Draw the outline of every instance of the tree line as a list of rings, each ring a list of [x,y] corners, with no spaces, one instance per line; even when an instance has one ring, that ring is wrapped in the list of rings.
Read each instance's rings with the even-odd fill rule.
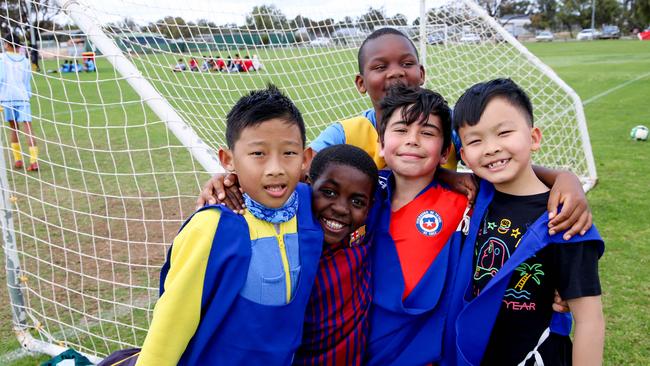
[[[220,28],[231,28],[265,30],[279,30],[294,31],[300,29],[307,29],[316,36],[332,34],[337,29],[354,27],[371,31],[377,26],[391,25],[396,26],[418,25],[420,21],[419,17],[410,23],[404,14],[387,15],[384,8],[370,8],[363,14],[355,18],[348,16],[338,20],[332,18],[314,19],[301,15],[289,19],[276,5],[259,5],[254,7],[247,16],[244,24],[217,24],[213,21],[202,19],[195,21],[188,21],[178,16],[168,16],[145,25],[139,25],[132,19],[126,18],[119,22],[111,23],[106,26],[134,31],[158,33],[170,38],[191,38],[197,35],[211,33]],[[591,25],[592,1],[595,2],[595,23],[597,27],[607,24],[617,25],[625,31],[644,28],[650,25],[650,0],[478,0],[479,4],[491,15],[497,18],[516,14],[529,15],[534,29],[567,30],[586,28]],[[76,28],[68,24],[57,24],[54,19],[60,11],[53,0],[5,0],[0,5],[3,16],[0,23],[2,30],[24,27],[28,22],[36,26],[36,32]],[[454,20],[452,15],[445,18],[445,8],[433,8],[428,11],[428,18]]]

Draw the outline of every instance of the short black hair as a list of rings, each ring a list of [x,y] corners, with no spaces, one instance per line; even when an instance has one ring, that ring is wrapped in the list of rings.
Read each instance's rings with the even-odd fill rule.
[[[388,27],[384,27],[376,30],[366,37],[359,48],[357,57],[358,63],[359,73],[363,75],[363,68],[367,59],[363,53],[365,47],[368,42],[386,35],[395,35],[403,37],[409,42],[412,47],[416,57],[419,63],[419,56],[418,51],[415,45],[412,41],[407,35],[400,31],[394,28]]]
[[[528,96],[524,90],[512,80],[508,78],[499,78],[490,81],[476,84],[466,90],[455,105],[453,113],[453,126],[456,131],[461,127],[466,125],[473,126],[477,124],[489,102],[494,98],[498,97],[503,98],[514,107],[518,109],[526,116],[529,126],[533,127],[533,111],[532,104]]]
[[[9,31],[5,31],[2,35],[3,41],[8,44],[15,48],[20,47],[22,44],[22,37],[17,33]]]
[[[370,156],[363,150],[355,146],[346,144],[339,144],[326,147],[317,153],[312,161],[309,173],[309,178],[313,184],[330,165],[344,165],[358,170],[366,175],[372,181],[372,187],[371,191],[373,196],[377,186],[379,177],[377,165]]]
[[[443,136],[443,144],[442,151],[446,150],[451,144],[451,110],[446,100],[438,93],[425,88],[418,88],[408,87],[401,85],[396,85],[389,89],[386,96],[381,102],[382,114],[380,122],[378,127],[380,140],[383,144],[388,121],[397,109],[401,108],[401,118],[408,126],[416,122],[423,125],[428,119],[431,114],[440,117]]]
[[[292,101],[286,96],[273,84],[268,84],[267,89],[255,90],[240,98],[227,115],[226,120],[226,141],[229,149],[233,149],[243,129],[256,126],[265,121],[276,118],[281,119],[290,124],[294,124],[299,127],[301,135],[303,148],[305,145],[306,135],[304,122],[301,113]]]

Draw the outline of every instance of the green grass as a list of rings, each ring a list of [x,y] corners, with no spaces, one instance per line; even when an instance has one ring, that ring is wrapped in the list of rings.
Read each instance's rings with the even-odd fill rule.
[[[650,297],[650,286],[647,280],[650,275],[650,249],[647,238],[650,233],[650,201],[645,199],[650,182],[650,170],[647,166],[650,156],[650,144],[635,142],[628,139],[631,128],[639,124],[650,125],[650,111],[647,100],[650,90],[650,42],[626,41],[606,42],[608,41],[543,45],[532,44],[530,49],[546,62],[585,100],[644,74],[647,76],[586,105],[585,111],[589,125],[589,131],[599,177],[598,185],[588,194],[595,221],[606,243],[606,252],[600,263],[600,269],[604,293],[603,298],[607,323],[605,358],[607,365],[646,365],[650,363],[650,306],[647,301]]]
[[[600,263],[607,325],[605,365],[646,365],[650,363],[650,307],[646,300],[650,298],[649,269],[650,248],[646,244],[650,229],[649,223],[650,201],[644,199],[650,182],[650,170],[646,167],[650,156],[650,145],[628,140],[629,129],[638,124],[650,125],[650,111],[647,100],[650,89],[650,75],[597,99],[591,99],[608,90],[650,72],[650,42],[626,41],[600,41],[538,44],[528,44],[529,49],[546,63],[585,100],[590,100],[585,109],[599,180],[589,197],[596,223],[606,242],[606,253]],[[68,168],[81,168],[88,171],[100,171],[99,166],[111,161],[109,154],[91,154],[83,149],[116,149],[177,144],[176,139],[168,137],[163,126],[154,123],[158,119],[137,101],[137,97],[123,80],[99,91],[94,83],[96,75],[81,74],[79,84],[73,75],[66,76],[71,82],[42,78],[36,81],[35,91],[57,91],[51,95],[52,102],[32,106],[35,114],[58,122],[41,128],[47,140],[78,146],[76,150],[44,146],[52,160],[65,162]],[[275,80],[273,74],[282,70],[280,65],[267,65],[271,68],[260,78],[244,75],[228,76],[217,82],[202,75],[186,73],[174,75],[178,83],[191,82],[198,86],[192,91],[182,88],[169,90],[170,103],[179,107],[189,99],[209,100],[211,91],[226,104],[233,104],[241,87],[258,88],[271,79],[281,87],[289,88],[302,108],[319,109],[327,105],[343,105],[342,111],[330,110],[319,115],[306,114],[308,124],[322,127],[329,121],[365,108],[367,104],[362,102],[343,103],[355,96],[334,77],[319,83],[296,76]],[[189,172],[192,168],[186,154],[179,152],[171,160],[152,164],[148,161],[118,154],[119,161],[111,165],[114,173],[127,173],[135,169],[149,174],[135,178],[106,174],[64,175],[53,167],[47,167],[48,178],[54,182],[64,181],[72,187],[86,187],[91,192],[110,191],[119,184],[127,195],[137,195],[141,191],[152,191],[151,184],[174,191],[190,200],[198,189],[195,174],[181,174],[182,188],[175,188],[171,182],[152,173],[172,170],[169,161],[174,160],[174,169]],[[139,215],[141,210],[134,203],[92,202],[87,197],[45,186],[35,186],[35,182],[20,176],[16,180],[24,179],[32,194],[56,199],[59,205],[80,210],[99,207],[107,213],[123,210]],[[223,123],[223,110],[206,104],[204,120],[196,123],[197,132],[212,144],[220,144],[220,138],[211,133],[216,128],[210,125]],[[15,350],[19,345],[11,331],[11,312],[6,304],[0,311],[0,354]],[[58,100],[85,100],[89,103],[115,103],[117,107],[106,109],[106,114],[80,112],[72,108],[67,114]],[[326,76],[355,71],[340,69],[321,59],[306,58],[292,61]],[[34,208],[51,221],[90,223],[94,218],[82,216],[52,218],[50,208]],[[316,88],[345,91],[328,95],[329,100],[312,100],[310,96]],[[50,358],[46,356],[20,358],[10,365],[33,365]],[[438,69],[428,67],[429,82],[447,84],[455,82],[438,79]],[[355,57],[350,51],[333,52],[329,56],[333,61]],[[174,64],[171,57],[153,56],[147,62],[156,60],[161,66]],[[261,59],[288,57],[280,50],[271,50],[273,55],[260,54]],[[115,128],[126,114],[129,118],[129,128]],[[70,233],[61,233],[53,241],[70,242]],[[0,291],[0,303],[7,304],[6,291]],[[441,63],[446,55],[439,53],[433,63]],[[78,265],[86,271],[99,271],[98,266],[85,267]],[[93,291],[109,291],[98,284]],[[41,254],[56,258],[59,252]],[[102,79],[115,76],[104,71]],[[132,143],[126,147],[126,134]],[[114,330],[102,329],[109,336]],[[101,71],[109,68],[100,62]],[[472,73],[472,66],[468,64],[467,72]],[[197,116],[183,115],[191,120]],[[173,210],[180,211],[181,203]],[[91,344],[98,340],[86,339]],[[4,283],[4,272],[0,276]]]

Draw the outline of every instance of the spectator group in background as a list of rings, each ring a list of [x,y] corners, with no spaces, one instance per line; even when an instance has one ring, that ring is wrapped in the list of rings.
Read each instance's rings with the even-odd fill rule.
[[[89,72],[96,72],[96,66],[93,60],[89,58],[85,60],[81,64],[78,60],[74,61],[70,60],[65,60],[61,66],[59,71],[62,73],[71,73],[84,72],[82,71]]]
[[[242,59],[239,54],[235,54],[234,59],[230,54],[224,59],[219,55],[215,57],[211,56],[203,56],[203,62],[200,67],[197,59],[193,56],[186,64],[183,58],[179,58],[172,70],[175,72],[189,71],[198,72],[226,72],[230,73],[237,72],[250,72],[262,70],[263,66],[257,55],[253,55],[252,58],[246,55]]]

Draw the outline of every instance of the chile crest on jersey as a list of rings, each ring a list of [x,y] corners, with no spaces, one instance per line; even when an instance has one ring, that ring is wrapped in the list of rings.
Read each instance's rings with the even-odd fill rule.
[[[427,236],[435,236],[441,231],[443,222],[441,217],[436,211],[430,210],[426,210],[419,214],[416,220],[416,226],[419,231],[423,234]]]

